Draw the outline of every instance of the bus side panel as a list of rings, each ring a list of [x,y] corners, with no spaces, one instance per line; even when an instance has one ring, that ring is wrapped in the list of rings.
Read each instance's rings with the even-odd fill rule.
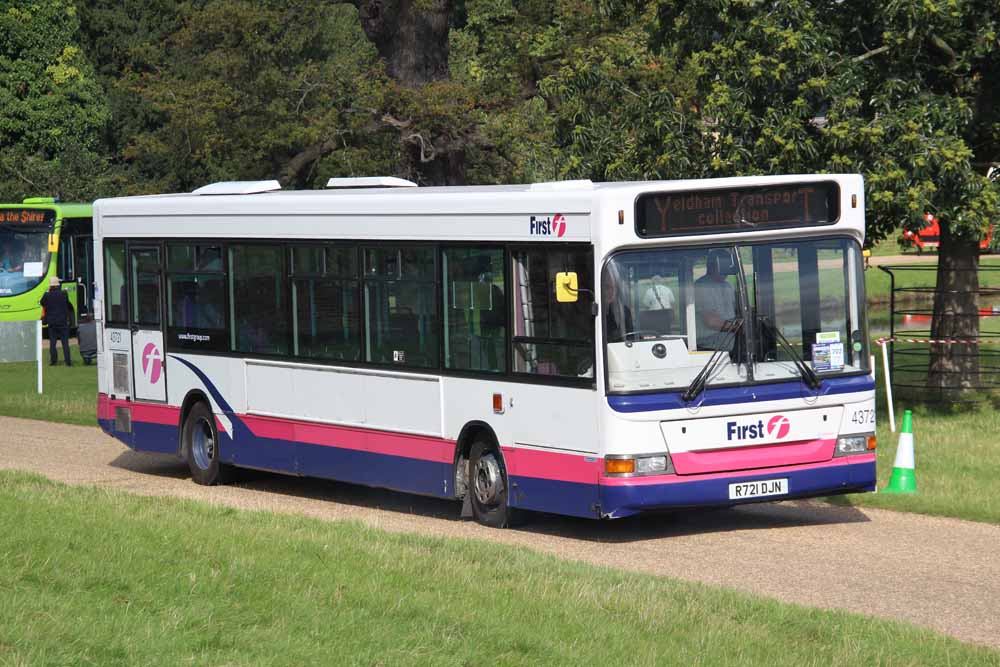
[[[233,463],[250,467],[248,456],[255,455],[257,463],[254,467],[295,472],[304,476],[332,479],[429,495],[446,496],[445,482],[450,475],[453,444],[436,438],[293,420],[262,417],[251,415],[234,416],[232,420],[235,435]],[[295,470],[288,468],[288,458],[294,456]]]
[[[180,413],[179,408],[158,404],[138,402],[121,399],[113,399],[106,394],[98,393],[98,421],[103,431],[117,439],[130,448],[136,451],[176,455],[178,450],[179,434],[177,425]]]
[[[523,448],[518,448],[515,454],[515,472],[510,479],[513,491],[514,505],[521,508],[589,518],[599,518],[599,488],[596,481],[601,468],[598,457],[548,452]]]
[[[453,444],[434,433],[407,433],[402,430],[431,429],[440,424],[439,390],[436,378],[418,377],[412,384],[406,379],[343,369],[289,367],[283,364],[194,356],[171,355],[173,367],[186,369],[171,376],[171,391],[183,396],[192,389],[200,389],[212,397],[213,410],[220,414],[220,444],[222,459],[234,465],[337,480],[445,497],[451,492]]]
[[[449,439],[457,439],[463,427],[471,422],[484,422],[492,428],[502,449],[511,485],[510,504],[515,507],[585,517],[596,517],[595,505],[598,501],[599,449],[596,410],[597,393],[593,389],[443,377],[445,431]],[[500,394],[502,412],[494,412],[493,394]]]

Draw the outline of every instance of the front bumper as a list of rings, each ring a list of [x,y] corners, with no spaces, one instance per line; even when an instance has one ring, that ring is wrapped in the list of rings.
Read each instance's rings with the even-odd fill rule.
[[[874,491],[876,483],[876,458],[874,452],[833,459],[824,463],[770,468],[764,471],[748,471],[701,475],[667,475],[626,478],[602,477],[600,481],[600,515],[605,518],[617,518],[652,510],[689,507],[707,507],[773,501],[857,492]],[[778,478],[788,479],[788,494],[738,500],[729,499],[729,485],[733,483],[766,480]]]

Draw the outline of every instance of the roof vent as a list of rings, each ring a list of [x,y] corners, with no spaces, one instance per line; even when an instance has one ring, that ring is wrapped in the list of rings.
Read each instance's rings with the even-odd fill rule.
[[[589,190],[593,189],[593,182],[589,179],[581,179],[579,180],[570,180],[558,181],[535,183],[530,185],[529,190],[541,192],[550,191],[577,190]]]
[[[281,189],[280,183],[276,180],[263,180],[261,181],[236,181],[218,182],[201,187],[193,191],[192,194],[199,195],[220,195],[251,194],[275,191]]]
[[[395,177],[378,176],[380,177],[358,177],[330,178],[325,187],[335,189],[364,188],[369,188],[418,187],[417,184],[411,181]]]

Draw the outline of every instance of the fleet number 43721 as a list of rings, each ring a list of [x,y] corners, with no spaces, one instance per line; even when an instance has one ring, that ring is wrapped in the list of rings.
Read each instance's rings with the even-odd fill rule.
[[[875,409],[857,409],[852,412],[850,420],[852,424],[861,426],[866,425],[875,425],[876,422]]]

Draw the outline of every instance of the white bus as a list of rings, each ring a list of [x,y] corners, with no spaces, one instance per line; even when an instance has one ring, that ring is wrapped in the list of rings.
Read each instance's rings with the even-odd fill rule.
[[[200,484],[223,483],[240,467],[350,482],[457,500],[481,523],[501,527],[520,509],[604,519],[675,507],[716,506],[874,490],[876,478],[874,384],[866,330],[861,246],[864,235],[863,181],[858,175],[803,175],[660,182],[600,183],[573,181],[512,186],[419,188],[398,178],[332,179],[328,190],[283,192],[275,181],[219,183],[185,194],[99,200],[94,209],[100,326],[99,421],[104,430],[133,449],[182,457]]]

